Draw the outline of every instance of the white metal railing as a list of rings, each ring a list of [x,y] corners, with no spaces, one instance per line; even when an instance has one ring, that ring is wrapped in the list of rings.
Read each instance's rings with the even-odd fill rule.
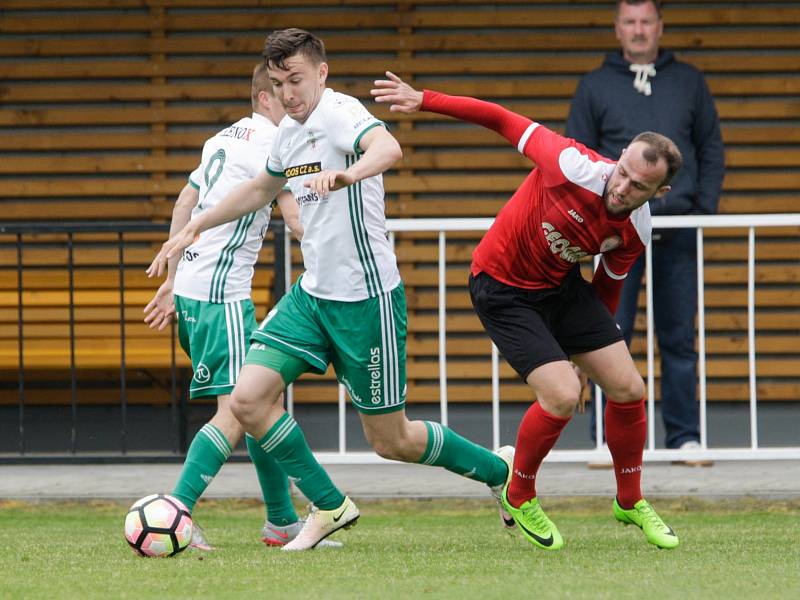
[[[648,417],[648,439],[644,457],[646,461],[688,460],[706,458],[715,460],[776,459],[800,459],[800,447],[760,448],[758,443],[757,400],[755,349],[755,229],[761,227],[800,226],[800,214],[749,215],[653,216],[653,229],[697,228],[698,324],[698,367],[700,415],[701,449],[696,451],[655,449],[655,399],[653,301],[650,282],[652,274],[652,253],[650,244],[646,250],[647,375]],[[710,228],[746,228],[748,232],[748,258],[747,315],[749,383],[750,448],[707,448],[707,391],[703,254],[704,230]],[[442,424],[448,424],[446,326],[446,233],[453,231],[486,231],[494,219],[480,218],[462,219],[387,219],[387,227],[392,244],[397,232],[435,232],[439,233],[438,248],[440,417]],[[338,401],[339,429],[339,451],[315,453],[322,463],[332,464],[389,462],[372,453],[347,451],[345,421],[346,393],[340,384]],[[558,462],[582,462],[608,458],[607,451],[602,448],[602,410],[596,410],[597,446],[591,450],[569,450],[551,451],[546,460]],[[499,447],[499,408],[500,396],[499,357],[496,347],[491,344],[492,376],[492,418],[491,427],[493,448]],[[289,250],[290,236],[286,236],[287,288],[291,282],[291,254]],[[294,409],[291,385],[287,395],[288,410]],[[595,401],[599,404],[599,389]]]

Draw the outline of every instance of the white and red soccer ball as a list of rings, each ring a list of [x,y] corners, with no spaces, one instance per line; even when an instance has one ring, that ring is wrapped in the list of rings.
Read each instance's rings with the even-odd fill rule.
[[[163,557],[172,556],[184,550],[191,542],[193,522],[189,511],[184,504],[172,496],[159,494],[153,494],[137,500],[129,510],[125,518],[125,537],[133,552],[142,557]]]

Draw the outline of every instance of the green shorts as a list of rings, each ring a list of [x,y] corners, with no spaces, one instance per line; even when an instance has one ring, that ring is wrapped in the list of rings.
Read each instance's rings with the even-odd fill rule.
[[[178,319],[178,330],[180,345],[192,361],[193,375],[190,386],[190,398],[197,398],[230,394],[232,391],[245,357],[249,335],[256,326],[254,306],[250,299],[227,303],[213,303],[189,299],[175,295],[175,302]]]
[[[347,302],[319,299],[305,292],[298,281],[278,303],[251,336],[252,343],[245,363],[266,365],[267,346],[303,360],[308,364],[307,371],[323,374],[332,362],[338,381],[345,386],[355,407],[361,412],[372,414],[393,412],[404,408],[406,393],[406,347],[407,325],[405,294],[402,283],[393,290],[377,297],[355,302]]]

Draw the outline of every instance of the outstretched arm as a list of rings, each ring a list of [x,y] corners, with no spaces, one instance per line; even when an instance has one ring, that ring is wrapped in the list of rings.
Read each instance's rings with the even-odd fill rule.
[[[218,204],[211,209],[189,222],[175,235],[167,241],[146,271],[149,277],[161,276],[167,268],[168,262],[172,257],[180,256],[182,251],[196,241],[201,232],[221,224],[228,222],[255,211],[267,205],[278,193],[282,188],[286,179],[282,177],[275,177],[264,171],[251,180],[239,186],[232,191]]]
[[[371,92],[377,103],[390,103],[390,111],[410,114],[421,110],[443,114],[477,124],[500,133],[522,152],[535,123],[529,119],[506,109],[496,104],[465,96],[451,96],[431,90],[417,91],[391,72],[386,71],[387,80],[376,80]]]
[[[167,277],[155,294],[153,298],[144,309],[145,316],[143,321],[152,329],[163,330],[173,319],[175,312],[173,293],[174,280],[179,257],[175,256],[168,260]],[[188,182],[181,191],[174,206],[170,228],[170,238],[178,232],[190,221],[192,211],[199,201],[199,190]]]

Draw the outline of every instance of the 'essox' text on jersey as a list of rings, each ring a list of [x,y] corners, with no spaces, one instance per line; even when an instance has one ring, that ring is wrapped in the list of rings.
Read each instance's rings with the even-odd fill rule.
[[[578,246],[572,246],[569,240],[565,239],[559,231],[556,231],[552,224],[546,222],[542,222],[542,227],[545,238],[548,243],[552,253],[569,262],[574,263],[585,257],[588,253],[584,251]]]

